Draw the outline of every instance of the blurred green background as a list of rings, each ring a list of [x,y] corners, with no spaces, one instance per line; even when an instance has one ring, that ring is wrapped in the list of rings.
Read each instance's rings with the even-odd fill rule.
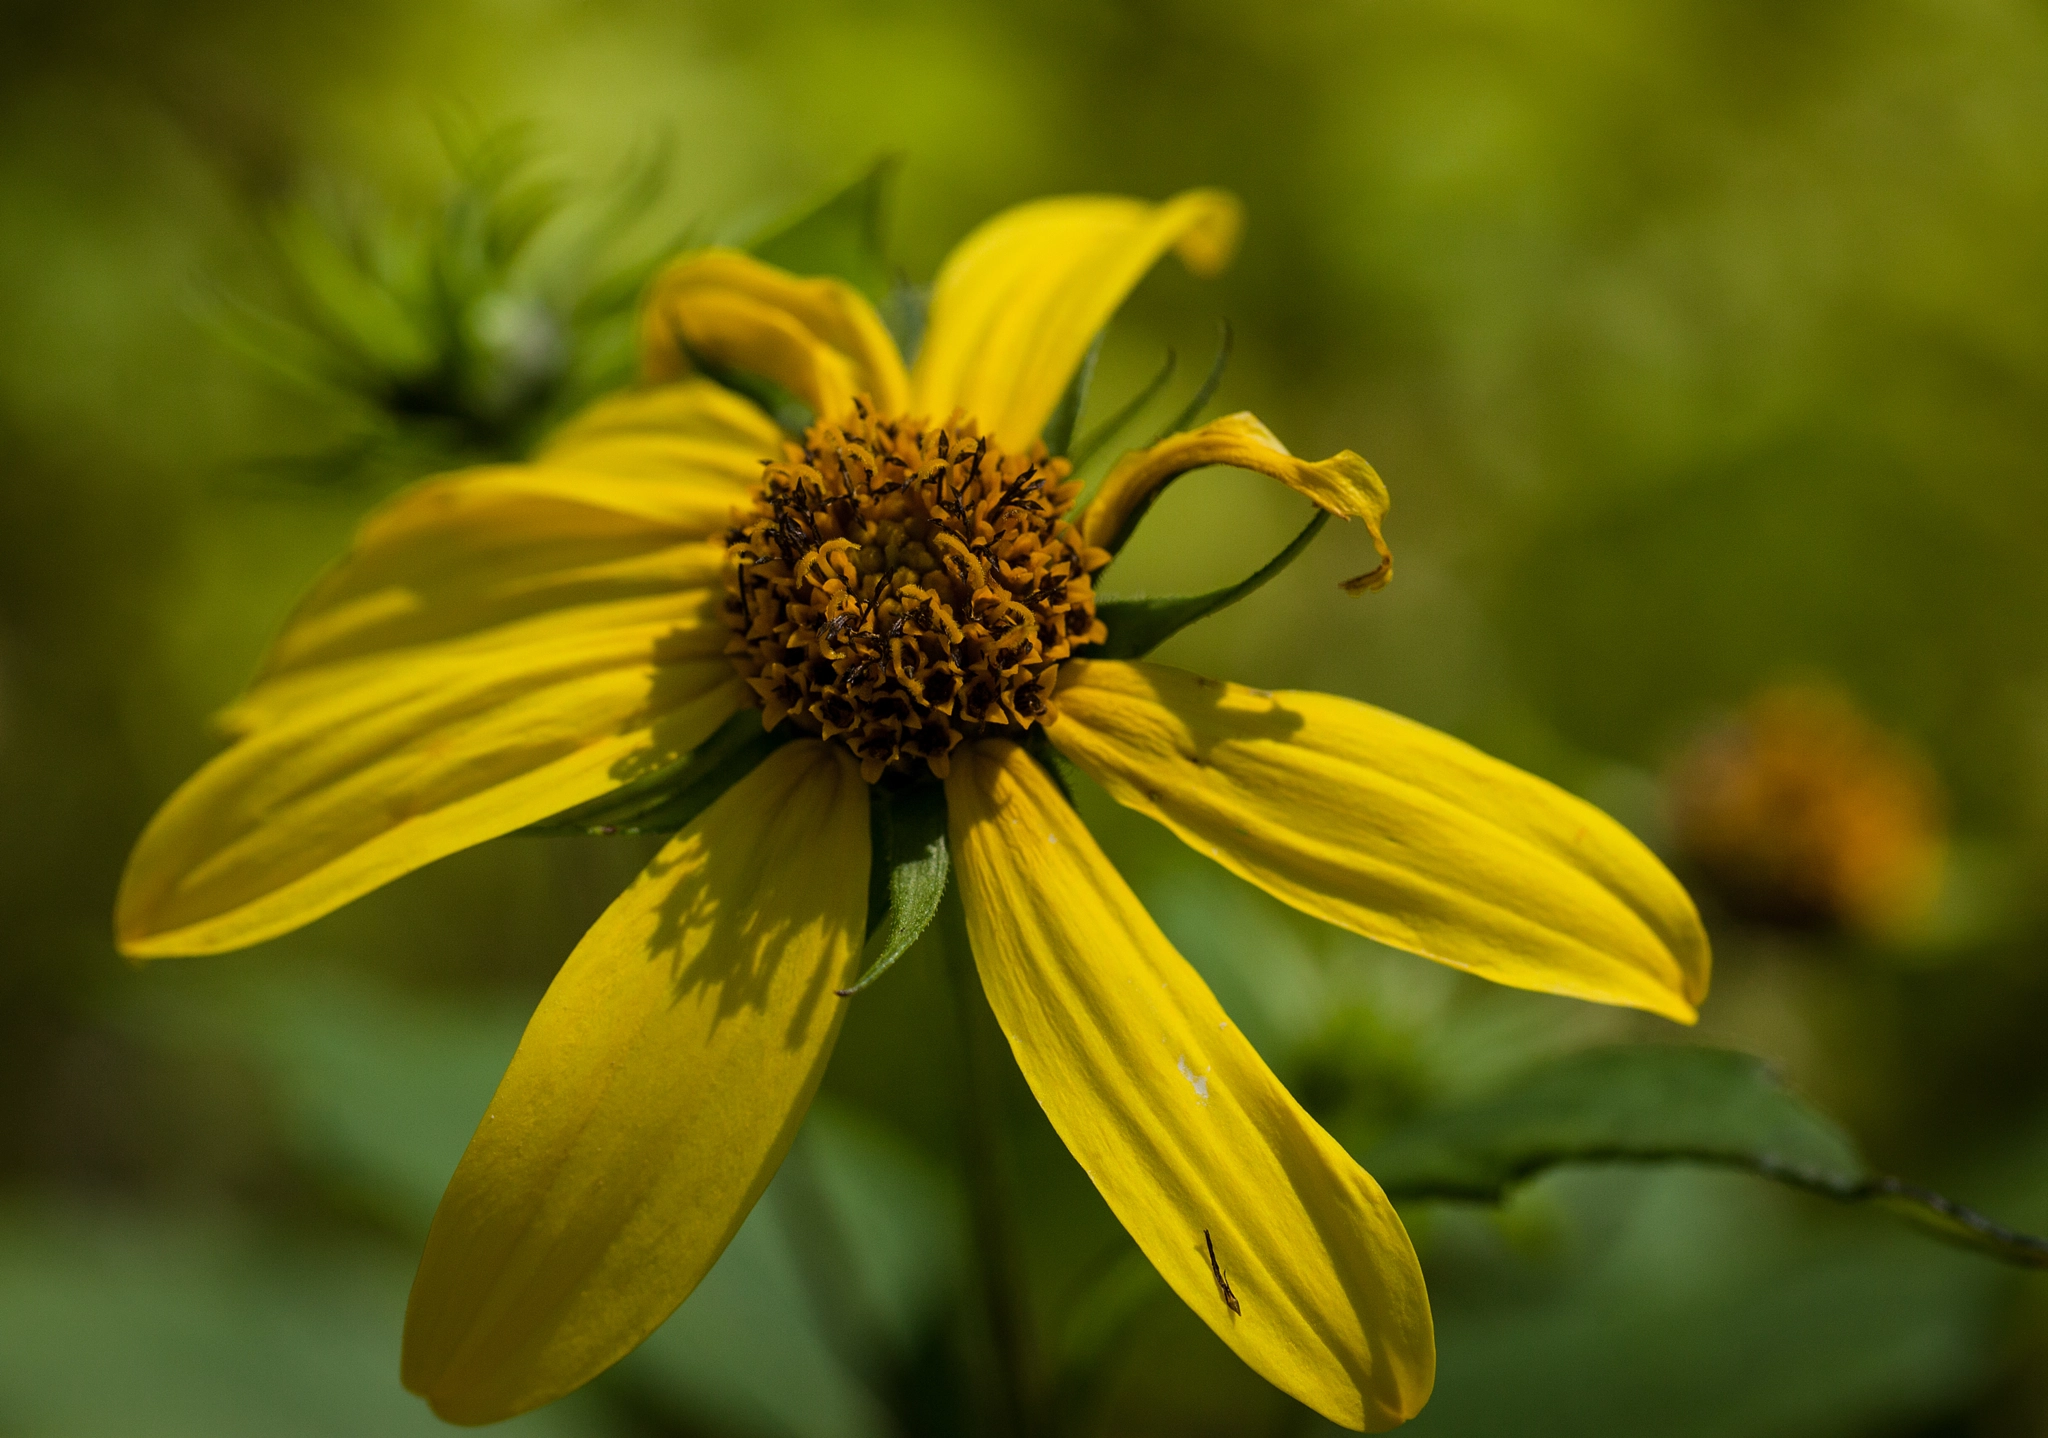
[[[1894,931],[1760,917],[1694,870],[1718,949],[1700,1040],[1759,1054],[1847,1127],[1876,1164],[2040,1231],[2048,1212],[2048,11],[2033,0],[1558,0],[1347,3],[661,4],[459,0],[326,7],[10,0],[0,21],[0,1359],[0,1432],[9,1435],[385,1435],[441,1427],[396,1381],[402,1303],[432,1206],[553,968],[651,850],[651,840],[509,839],[457,857],[251,954],[126,967],[107,937],[114,882],[141,823],[214,746],[204,723],[362,512],[433,449],[362,441],[361,414],[253,364],[222,338],[223,294],[278,305],[277,236],[317,213],[367,215],[397,235],[446,222],[450,131],[524,123],[539,172],[588,197],[658,172],[631,243],[746,236],[900,153],[890,251],[921,281],[965,229],[1000,206],[1047,192],[1229,186],[1251,215],[1240,261],[1214,285],[1162,268],[1112,330],[1097,386],[1103,412],[1176,349],[1189,384],[1227,317],[1238,343],[1217,404],[1255,410],[1300,453],[1360,449],[1389,480],[1397,579],[1383,594],[1345,601],[1333,584],[1371,563],[1341,525],[1268,590],[1170,644],[1162,659],[1243,681],[1356,695],[1440,726],[1597,800],[1679,862],[1665,778],[1696,739],[1788,680],[1844,695],[1932,775],[1949,839],[1937,897]],[[1437,1311],[1441,1379],[1418,1435],[1991,1435],[2048,1433],[2048,1283],[1846,1209],[1725,1171],[1620,1165],[1560,1169],[1493,1207],[1408,1206]],[[586,1392],[511,1425],[533,1435],[888,1435],[978,1431],[989,1358],[966,1294],[946,983],[917,953],[856,1003],[817,1114],[767,1199],[705,1285],[644,1349]],[[1530,1063],[1599,1042],[1678,1037],[1658,1021],[1497,989],[1302,921],[1085,791],[1080,803],[1138,890],[1281,1074],[1347,1143],[1512,1081]],[[1151,1277],[1018,1083],[1007,1091],[1022,1260],[1040,1361],[1080,1432],[1307,1435],[1327,1428],[1246,1371]],[[1249,571],[1301,524],[1301,502],[1245,475],[1206,472],[1175,489],[1103,587],[1115,593],[1206,588]],[[549,393],[567,405],[613,353],[595,305],[579,370]],[[452,452],[517,442],[489,425],[444,437]]]

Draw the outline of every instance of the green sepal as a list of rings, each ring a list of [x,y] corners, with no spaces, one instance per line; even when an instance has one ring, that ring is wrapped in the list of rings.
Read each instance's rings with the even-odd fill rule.
[[[1102,644],[1089,648],[1081,658],[1132,659],[1145,657],[1178,631],[1249,596],[1286,568],[1306,549],[1331,516],[1319,508],[1301,532],[1278,555],[1245,580],[1221,589],[1197,596],[1105,598],[1098,601],[1097,614],[1108,627],[1108,637]]]
[[[1191,398],[1174,419],[1161,429],[1143,446],[1148,448],[1185,429],[1206,407],[1219,385],[1232,353],[1233,345],[1232,329],[1225,321],[1221,327],[1219,347],[1208,373]],[[1117,533],[1108,539],[1104,546],[1113,559],[1129,540],[1167,485],[1163,484],[1143,496],[1125,517]]]
[[[793,731],[763,732],[760,711],[750,706],[733,714],[712,736],[686,756],[593,801],[517,831],[522,834],[561,835],[669,834],[684,828],[791,735]]]
[[[1158,432],[1148,444],[1155,444],[1186,429],[1209,403],[1219,387],[1233,353],[1234,335],[1228,320],[1221,322],[1218,348],[1209,371],[1195,393],[1176,417]]]
[[[870,789],[870,829],[872,849],[868,936],[862,952],[862,976],[850,987],[834,991],[841,997],[853,996],[868,986],[910,949],[936,916],[950,870],[945,792],[941,783],[927,781],[894,791],[876,785]]]
[[[1097,333],[1081,360],[1069,383],[1041,431],[1041,437],[1048,453],[1054,456],[1066,456],[1072,445],[1075,429],[1086,402],[1107,330]]]
[[[1643,1045],[1588,1050],[1537,1066],[1497,1095],[1425,1116],[1394,1131],[1362,1155],[1363,1164],[1395,1200],[1446,1199],[1498,1203],[1517,1185],[1557,1165],[1588,1162],[1697,1163],[1740,1169],[1828,1198],[1885,1212],[1944,1239],[2018,1266],[2048,1267],[2048,1241],[2011,1230],[1936,1193],[1872,1171],[1851,1139],[1828,1118],[1788,1090],[1764,1062],[1747,1054],[1689,1046]]]
[[[1161,368],[1147,384],[1113,414],[1083,436],[1071,448],[1068,457],[1077,470],[1084,465],[1135,418],[1137,414],[1157,396],[1171,379],[1177,366],[1177,352],[1168,348]]]
[[[1078,767],[1052,743],[1043,725],[1034,725],[1026,733],[1021,744],[1026,753],[1032,757],[1051,780],[1070,807],[1075,806],[1075,787],[1082,774]]]
[[[771,417],[785,434],[801,436],[816,419],[810,406],[782,386],[764,377],[723,364],[707,357],[678,338],[678,342],[694,369],[723,387],[749,400]]]
[[[899,280],[884,251],[883,232],[891,191],[902,157],[887,154],[877,159],[861,177],[810,209],[791,218],[747,247],[756,258],[796,274],[832,276],[846,281],[880,305],[889,299]]]
[[[908,279],[900,276],[889,293],[878,306],[878,312],[895,342],[906,367],[914,365],[927,325],[931,295],[930,286],[911,283]]]

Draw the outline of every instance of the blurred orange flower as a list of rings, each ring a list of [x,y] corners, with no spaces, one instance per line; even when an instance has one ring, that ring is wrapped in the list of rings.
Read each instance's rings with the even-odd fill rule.
[[[1939,886],[1946,845],[1943,795],[1937,777],[1918,749],[1875,725],[1845,693],[1828,686],[1800,683],[1758,693],[1739,715],[1700,737],[1671,769],[1668,787],[1677,848],[1730,910],[1742,917],[1767,924],[1891,935],[1909,929],[1926,916]]]

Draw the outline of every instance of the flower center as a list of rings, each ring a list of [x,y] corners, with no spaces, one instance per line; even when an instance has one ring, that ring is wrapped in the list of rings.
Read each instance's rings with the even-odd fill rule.
[[[1060,662],[1075,646],[1104,639],[1089,575],[1109,561],[1062,518],[1078,492],[1066,460],[1046,457],[1040,444],[1024,455],[1007,454],[958,412],[943,425],[876,415],[858,399],[853,414],[814,425],[764,472],[754,507],[728,535],[725,617],[736,633],[726,652],[759,697],[768,729],[784,722],[850,746],[868,782],[923,764],[943,778],[954,746],[1003,725],[1026,728],[1046,714]]]

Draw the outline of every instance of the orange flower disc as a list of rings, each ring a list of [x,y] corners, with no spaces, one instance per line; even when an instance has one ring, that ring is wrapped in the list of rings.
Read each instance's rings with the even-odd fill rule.
[[[766,729],[788,720],[801,730],[847,744],[868,782],[923,766],[943,778],[954,747],[983,733],[1021,731],[1046,715],[1061,662],[1075,647],[1105,639],[1090,578],[1110,556],[1087,545],[1065,517],[1078,492],[1067,460],[1048,457],[1039,443],[1027,454],[1008,454],[958,412],[943,424],[877,415],[858,399],[851,415],[814,425],[764,470],[754,507],[727,535],[725,613],[735,635],[725,650],[759,698]]]

